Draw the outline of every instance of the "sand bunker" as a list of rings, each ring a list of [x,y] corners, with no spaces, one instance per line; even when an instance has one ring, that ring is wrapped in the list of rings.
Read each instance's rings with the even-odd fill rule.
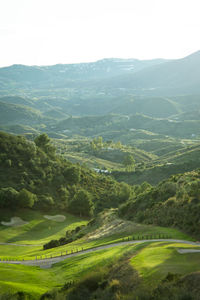
[[[48,215],[44,215],[44,219],[45,218],[49,220],[51,220],[57,222],[64,222],[66,218],[64,215],[56,215],[52,216]]]
[[[21,226],[29,223],[24,221],[19,217],[12,217],[10,221],[11,222],[6,222],[2,221],[1,224],[5,226],[14,226],[12,227]]]
[[[200,249],[178,249],[177,251],[181,254],[190,253],[200,253]]]

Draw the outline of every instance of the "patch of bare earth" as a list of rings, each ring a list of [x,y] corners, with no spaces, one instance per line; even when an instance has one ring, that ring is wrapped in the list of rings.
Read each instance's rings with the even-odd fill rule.
[[[109,210],[104,212],[100,214],[97,220],[99,224],[98,228],[92,232],[87,235],[88,240],[91,240],[106,237],[112,235],[116,233],[121,233],[125,232],[128,233],[132,233],[135,228],[142,225],[134,223],[130,221],[120,219],[116,214],[116,210],[114,208],[113,210]]]

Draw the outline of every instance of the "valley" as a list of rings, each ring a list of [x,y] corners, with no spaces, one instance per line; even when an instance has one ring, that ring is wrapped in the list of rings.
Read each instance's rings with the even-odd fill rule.
[[[184,58],[171,60],[104,59],[91,63],[45,66],[14,65],[0,69],[0,299],[13,300],[52,299],[83,300],[155,300],[182,299],[199,300],[200,252],[199,212],[200,204],[200,109],[199,71],[200,55],[199,51]]]

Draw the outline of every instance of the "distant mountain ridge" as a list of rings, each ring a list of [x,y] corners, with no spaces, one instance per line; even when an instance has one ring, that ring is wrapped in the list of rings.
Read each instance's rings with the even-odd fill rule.
[[[162,64],[152,66],[148,68],[139,71],[134,74],[127,74],[123,75],[113,78],[109,81],[107,81],[106,86],[108,88],[115,88],[119,87],[129,89],[133,89],[138,94],[164,95],[172,95],[190,93],[200,93],[200,50],[190,55],[181,59],[178,59],[166,62]]]
[[[180,59],[169,60],[161,59],[146,60],[113,58],[111,59],[103,59],[95,62],[74,64],[59,64],[51,66],[36,66],[14,65],[8,67],[0,68],[0,91],[9,90],[13,92],[20,89],[30,90],[33,89],[54,89],[75,88],[79,90],[87,89],[102,92],[115,90],[119,92],[120,89],[126,91],[126,95],[130,91],[136,95],[153,95],[162,96],[170,95],[191,94],[200,93],[200,50],[188,56]]]
[[[89,63],[67,64],[60,64],[49,66],[35,66],[17,65],[13,65],[8,67],[0,68],[0,81],[1,85],[0,89],[10,85],[15,88],[16,87],[48,87],[48,84],[52,86],[57,87],[64,85],[70,86],[74,86],[73,81],[83,81],[100,79],[113,77],[113,76],[130,73],[134,73],[143,69],[150,66],[159,64],[164,62],[167,60],[161,59],[146,60],[128,59],[114,59],[103,59],[95,62]]]

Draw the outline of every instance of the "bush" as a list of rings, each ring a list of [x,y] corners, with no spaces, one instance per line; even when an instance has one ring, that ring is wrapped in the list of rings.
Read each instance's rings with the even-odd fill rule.
[[[51,241],[43,245],[43,250],[44,250],[56,247],[60,246],[59,241],[57,240],[51,240]]]

